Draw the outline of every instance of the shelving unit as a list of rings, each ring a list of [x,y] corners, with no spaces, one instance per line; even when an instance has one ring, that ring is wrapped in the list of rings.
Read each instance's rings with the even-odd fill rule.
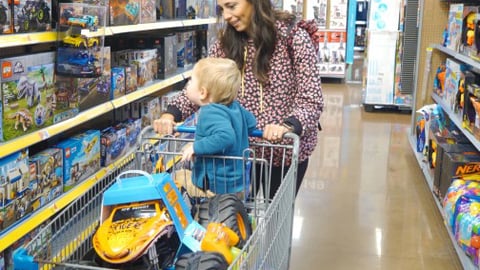
[[[433,200],[435,203],[442,216],[444,216],[444,211],[442,206],[439,201],[433,193],[433,179],[430,173],[430,169],[428,168],[428,164],[422,159],[422,155],[416,152],[416,145],[414,136],[410,135],[408,137],[411,146],[421,170],[423,172],[427,186],[429,187],[432,195]],[[478,270],[479,268],[475,266],[467,255],[461,249],[456,242],[454,237],[450,229],[445,225],[445,228],[448,233],[451,240],[453,244],[460,261],[464,270]]]
[[[417,68],[416,86],[417,90],[414,97],[414,104],[418,109],[421,105],[431,103],[432,100],[441,107],[449,118],[476,148],[480,150],[480,141],[475,138],[476,137],[463,127],[461,115],[454,112],[446,101],[428,89],[433,89],[432,82],[433,74],[431,74],[431,66],[436,66],[447,56],[453,58],[470,66],[476,72],[480,72],[480,63],[468,57],[453,50],[444,47],[438,43],[431,44],[431,41],[436,41],[440,40],[441,32],[437,27],[435,34],[440,38],[436,39],[431,38],[419,41],[418,49],[419,57],[421,60]],[[408,138],[413,152],[424,175],[426,183],[432,193],[432,197],[436,205],[442,216],[445,216],[442,205],[433,193],[433,177],[427,163],[426,163],[421,154],[416,152],[416,147],[414,130],[415,126],[415,112],[412,115],[412,125],[411,130],[408,134]],[[434,17],[437,21],[441,19],[446,21],[447,4],[439,2],[431,3],[422,2],[420,14],[425,10],[435,10],[436,13],[422,13]],[[476,267],[471,260],[460,247],[456,242],[455,238],[449,227],[444,227],[447,231],[461,263],[464,269],[480,269],[480,267]],[[419,28],[419,35],[422,36],[423,32],[427,31],[433,34],[427,29],[430,27],[435,27],[435,22],[428,21],[424,18]],[[431,45],[423,45],[426,50],[421,50],[423,44],[427,43],[429,40]]]
[[[162,90],[186,79],[191,76],[191,69],[178,68],[176,73],[163,80],[158,80],[129,94],[96,106],[85,111],[72,118],[15,139],[0,143],[0,158],[48,139],[71,129],[132,102],[155,93],[163,94]],[[52,217],[80,196],[89,190],[108,174],[120,168],[123,164],[131,162],[134,158],[135,154],[128,154],[107,167],[102,167],[97,173],[80,183],[58,198],[20,220],[7,230],[0,233],[0,252],[2,252],[40,224]],[[112,36],[119,34],[166,29],[188,27],[212,24],[216,23],[216,17],[207,19],[195,19],[171,21],[162,21],[154,23],[123,26],[117,26],[107,27],[103,30],[99,30],[98,35]],[[57,31],[50,32],[4,35],[0,35],[0,48],[6,48],[57,42]]]

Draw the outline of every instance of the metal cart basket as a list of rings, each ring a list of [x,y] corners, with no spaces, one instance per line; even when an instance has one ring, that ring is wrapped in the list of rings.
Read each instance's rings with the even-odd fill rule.
[[[243,174],[242,181],[245,188],[242,199],[253,221],[253,232],[243,247],[242,251],[228,269],[288,269],[290,256],[298,157],[299,139],[295,134],[287,133],[284,138],[289,144],[273,144],[255,138],[243,157],[212,156],[207,158],[218,160],[214,166],[221,166],[227,162],[241,163]],[[44,225],[40,232],[23,247],[14,252],[14,269],[113,269],[100,267],[88,259],[94,252],[92,248],[92,237],[100,223],[100,216],[103,192],[114,183],[117,176],[123,172],[134,169],[138,169],[150,172],[161,169],[167,169],[173,176],[184,173],[184,164],[179,162],[184,144],[194,141],[190,138],[148,136],[142,131],[139,150],[125,158],[123,164],[99,180],[95,185]],[[273,165],[281,167],[284,175],[280,186],[272,200],[260,190],[269,190],[271,170]],[[276,159],[281,154],[282,158],[276,161],[272,158],[274,150]]]

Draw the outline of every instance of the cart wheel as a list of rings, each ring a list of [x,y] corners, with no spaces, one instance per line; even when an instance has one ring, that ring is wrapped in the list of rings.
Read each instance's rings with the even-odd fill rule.
[[[252,233],[252,227],[246,210],[241,200],[237,198],[234,194],[220,194],[222,195],[217,195],[208,201],[201,203],[198,215],[200,224],[206,228],[210,222],[215,222],[222,223],[234,231],[238,235],[240,239],[236,247],[242,248],[245,244]]]
[[[188,253],[180,256],[175,264],[175,269],[178,270],[223,270],[228,268],[228,264],[225,259],[220,253],[212,252],[206,252],[200,251],[193,253]]]

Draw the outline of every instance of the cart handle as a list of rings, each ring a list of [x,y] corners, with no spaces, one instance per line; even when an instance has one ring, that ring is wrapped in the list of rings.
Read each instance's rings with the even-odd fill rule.
[[[139,174],[145,176],[149,181],[151,185],[154,181],[153,177],[148,173],[144,171],[140,170],[130,170],[123,172],[119,174],[116,178],[116,180],[121,187],[122,182],[120,177],[128,174]]]
[[[177,126],[173,129],[177,132],[186,133],[195,133],[196,128],[193,126],[183,126],[179,125],[181,126]],[[261,130],[256,129],[251,132],[250,133],[249,135],[253,137],[263,137],[263,131]]]

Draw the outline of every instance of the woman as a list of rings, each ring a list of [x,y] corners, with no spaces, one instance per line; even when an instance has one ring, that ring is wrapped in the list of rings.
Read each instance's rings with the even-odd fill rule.
[[[287,132],[293,132],[300,136],[300,149],[296,191],[299,189],[308,165],[308,159],[317,144],[317,126],[320,115],[323,109],[323,99],[321,89],[321,84],[315,49],[308,32],[294,22],[295,16],[288,13],[274,10],[270,0],[217,0],[217,4],[225,22],[225,28],[219,34],[219,38],[209,51],[210,57],[220,57],[229,58],[235,61],[242,72],[242,82],[238,97],[239,102],[257,118],[257,127],[263,130],[263,137],[275,143],[281,143],[283,135]],[[171,134],[175,124],[193,113],[197,109],[183,93],[170,103],[166,113],[154,122],[154,127],[157,132],[164,134]],[[280,184],[283,172],[288,171],[281,167],[281,159],[282,151],[275,152],[274,163],[275,167],[271,177],[270,193],[269,198],[273,197]]]

